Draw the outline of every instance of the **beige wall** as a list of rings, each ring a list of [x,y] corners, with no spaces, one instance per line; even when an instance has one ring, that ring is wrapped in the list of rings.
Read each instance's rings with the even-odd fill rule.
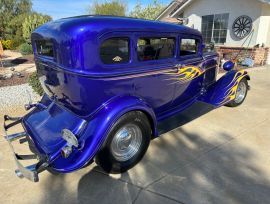
[[[232,32],[232,27],[234,20],[238,17],[242,15],[246,15],[252,18],[253,22],[253,27],[255,31],[253,36],[251,42],[250,46],[253,46],[257,44],[258,29],[259,27],[261,11],[261,5],[262,5],[259,1],[255,0],[193,0],[193,3],[188,6],[184,11],[184,16],[189,18],[189,22],[188,26],[194,27],[196,29],[201,30],[201,16],[212,14],[230,13],[229,18],[228,26],[227,37],[225,45],[230,46],[241,46],[245,39],[240,40],[235,37]],[[247,47],[247,42],[246,45]]]
[[[267,5],[263,4],[262,7],[262,12],[260,20],[259,35],[258,33],[257,43],[261,43],[260,44],[263,42],[267,47],[270,47],[270,5]]]
[[[191,4],[184,8],[184,17],[189,17],[189,22],[188,26],[197,29],[201,31],[201,16],[213,14],[229,13],[229,21],[227,35],[226,46],[241,46],[245,39],[240,40],[235,37],[232,32],[232,24],[236,18],[242,15],[246,15],[252,18],[253,22],[254,33],[251,42],[250,47],[251,47],[259,43],[264,43],[268,45],[270,44],[270,29],[269,25],[270,15],[270,6],[262,3],[257,0],[193,0]],[[247,46],[247,43],[244,45]]]
[[[266,46],[270,47],[270,19],[268,24],[269,24],[268,34],[266,44]],[[270,54],[270,53],[269,52],[269,54]]]

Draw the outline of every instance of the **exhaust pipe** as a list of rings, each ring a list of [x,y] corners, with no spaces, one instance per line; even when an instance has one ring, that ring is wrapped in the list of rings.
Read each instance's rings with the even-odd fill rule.
[[[20,170],[18,168],[17,170],[16,168],[15,173],[17,177],[23,179],[21,178],[25,178],[24,177]]]

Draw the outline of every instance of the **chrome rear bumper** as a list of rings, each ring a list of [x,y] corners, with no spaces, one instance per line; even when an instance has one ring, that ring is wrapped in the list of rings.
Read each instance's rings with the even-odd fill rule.
[[[17,133],[9,135],[7,135],[7,133],[8,129],[12,127],[21,123],[22,118],[15,118],[5,115],[4,118],[4,136],[8,143],[12,151],[13,155],[17,168],[14,173],[20,178],[26,178],[31,181],[36,182],[40,181],[39,180],[38,174],[43,171],[48,167],[48,164],[44,158],[38,158],[40,157],[35,154],[27,155],[20,155],[16,153],[12,144],[12,142],[17,141],[15,140],[20,140],[20,143],[27,142],[27,133],[25,132]],[[39,161],[36,163],[26,167],[21,164],[20,160],[28,160],[31,159],[36,159]],[[6,126],[6,121],[10,121],[12,122],[7,125]]]

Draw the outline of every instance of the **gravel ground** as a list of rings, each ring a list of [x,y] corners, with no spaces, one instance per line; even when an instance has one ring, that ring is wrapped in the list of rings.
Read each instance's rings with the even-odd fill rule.
[[[0,90],[0,111],[11,110],[14,108],[17,108],[18,106],[22,106],[27,103],[29,102],[29,95],[30,95],[33,102],[38,101],[40,98],[40,96],[39,96],[33,92],[32,88],[27,84],[24,84],[15,86],[1,87]]]

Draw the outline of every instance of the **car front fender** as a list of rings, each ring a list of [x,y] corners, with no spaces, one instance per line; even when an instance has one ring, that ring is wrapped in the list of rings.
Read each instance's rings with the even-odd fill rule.
[[[51,168],[52,168],[56,171],[65,173],[74,171],[81,168],[91,160],[92,160],[104,143],[106,139],[111,128],[117,120],[127,112],[139,110],[145,113],[149,119],[151,124],[153,135],[156,136],[157,134],[156,124],[157,124],[155,115],[153,110],[146,102],[139,98],[132,96],[121,96],[111,100],[108,104],[104,104],[102,109],[95,113],[88,122],[87,126],[79,139],[80,146],[79,149],[75,149],[71,155],[67,159],[60,156],[51,164]]]
[[[198,100],[212,105],[216,107],[219,107],[235,99],[236,95],[237,88],[240,81],[244,78],[245,78],[250,81],[250,77],[247,72],[247,71],[243,70],[237,71],[238,70],[233,70],[228,72],[224,75],[222,77],[209,87],[207,89],[206,94],[202,95]]]

